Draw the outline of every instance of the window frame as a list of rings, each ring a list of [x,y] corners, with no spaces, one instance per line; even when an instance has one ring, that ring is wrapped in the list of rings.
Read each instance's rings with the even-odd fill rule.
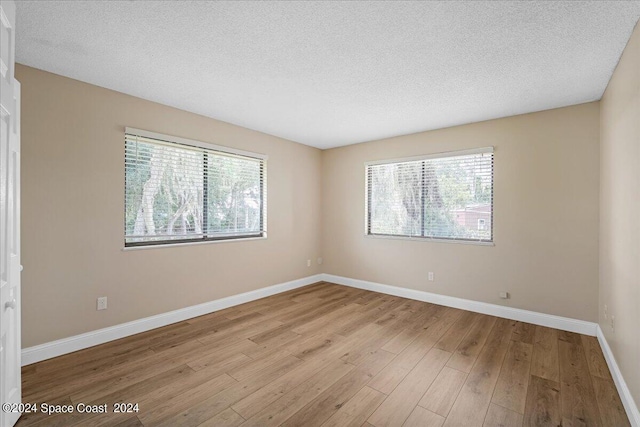
[[[127,242],[126,217],[123,215],[124,233],[124,250],[158,248],[199,244],[267,239],[267,165],[268,155],[190,139],[181,137],[162,134],[130,127],[125,127],[124,136],[131,135],[156,140],[162,143],[180,145],[193,148],[199,148],[229,155],[259,160],[261,165],[260,198],[260,218],[261,232],[242,235],[208,237],[204,231],[204,237],[179,239],[143,241],[139,242]],[[203,231],[206,223],[206,211],[204,207],[207,193],[203,192]],[[125,175],[124,208],[122,213],[126,212],[126,168]],[[205,152],[203,157],[207,159],[209,153]],[[207,186],[205,178],[204,183],[204,192]]]
[[[441,152],[415,156],[399,158],[370,161],[364,162],[364,168],[365,204],[364,209],[365,213],[364,218],[364,233],[366,238],[383,239],[404,240],[428,242],[449,243],[477,245],[484,246],[495,246],[494,219],[494,205],[495,197],[494,193],[495,165],[495,151],[493,146],[459,150],[455,151]],[[369,180],[369,166],[421,161],[442,158],[446,158],[489,153],[493,155],[491,171],[491,215],[489,223],[491,228],[491,235],[490,240],[420,236],[381,234],[371,233],[371,198]],[[424,187],[420,190],[424,192]]]

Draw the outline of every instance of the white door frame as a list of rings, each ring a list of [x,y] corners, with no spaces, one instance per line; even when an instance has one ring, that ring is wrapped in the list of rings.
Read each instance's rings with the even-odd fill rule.
[[[21,300],[20,283],[21,275],[20,246],[20,84],[15,79],[15,3],[11,0],[0,0],[0,232],[0,404],[0,426],[5,427],[13,426],[20,416],[21,402]]]

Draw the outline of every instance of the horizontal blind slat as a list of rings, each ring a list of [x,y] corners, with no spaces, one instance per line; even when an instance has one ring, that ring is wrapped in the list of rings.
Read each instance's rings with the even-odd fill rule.
[[[127,134],[125,138],[125,244],[188,239],[229,238],[247,235],[264,235],[266,207],[265,160],[175,143]]]
[[[450,152],[448,157],[440,156],[389,162],[382,161],[366,165],[367,189],[367,233],[374,235],[438,238],[479,241],[492,241],[493,197],[493,152],[458,155]]]

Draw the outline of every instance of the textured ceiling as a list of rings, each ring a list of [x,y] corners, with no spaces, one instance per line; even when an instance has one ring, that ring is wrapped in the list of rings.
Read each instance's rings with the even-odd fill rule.
[[[602,94],[640,14],[640,1],[564,2],[537,1],[517,2],[283,2],[131,1],[17,1],[17,59],[20,63],[320,148],[325,148],[598,100]]]

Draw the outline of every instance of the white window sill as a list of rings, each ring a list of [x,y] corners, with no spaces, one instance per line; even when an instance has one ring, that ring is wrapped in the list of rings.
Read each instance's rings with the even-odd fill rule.
[[[392,236],[376,235],[365,234],[365,238],[377,239],[396,240],[401,240],[419,242],[429,242],[440,243],[461,244],[466,245],[487,246],[495,246],[495,242],[478,241],[466,240],[444,239],[435,238],[419,237]]]
[[[121,251],[149,250],[152,249],[161,249],[171,247],[175,247],[192,246],[199,245],[214,244],[236,242],[242,242],[258,240],[266,240],[267,236],[266,235],[262,237],[236,238],[237,239],[223,239],[217,240],[197,241],[193,242],[173,243],[161,244],[141,246],[137,246],[123,247]]]

